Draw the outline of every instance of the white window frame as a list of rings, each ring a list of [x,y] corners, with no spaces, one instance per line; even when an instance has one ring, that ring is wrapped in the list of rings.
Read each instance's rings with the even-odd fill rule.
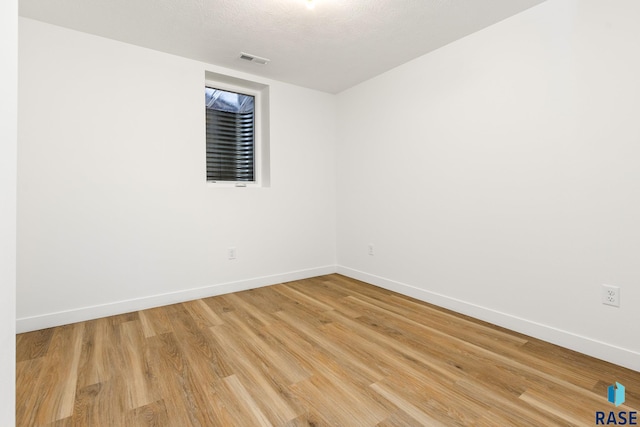
[[[226,91],[249,95],[254,97],[254,181],[206,181],[208,187],[221,188],[254,188],[269,187],[269,86],[267,85],[220,74],[207,71],[205,75],[205,86]],[[206,169],[206,152],[204,165]],[[204,120],[206,126],[206,116]]]

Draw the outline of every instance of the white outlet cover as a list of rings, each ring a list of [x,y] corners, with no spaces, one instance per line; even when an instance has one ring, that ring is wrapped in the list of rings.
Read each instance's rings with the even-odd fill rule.
[[[607,285],[602,285],[602,304],[608,305],[616,307],[620,307],[620,288],[615,286]]]

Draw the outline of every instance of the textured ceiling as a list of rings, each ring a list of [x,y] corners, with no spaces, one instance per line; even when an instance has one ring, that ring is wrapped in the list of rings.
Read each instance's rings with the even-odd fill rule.
[[[19,0],[20,15],[61,26],[294,84],[333,93],[337,93],[367,79],[522,11],[545,0],[315,0],[315,8],[309,11],[304,0]],[[261,65],[238,59],[241,51],[271,59],[269,64]]]

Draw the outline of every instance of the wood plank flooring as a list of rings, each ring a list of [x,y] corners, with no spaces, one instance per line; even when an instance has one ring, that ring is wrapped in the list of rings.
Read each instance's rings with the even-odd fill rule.
[[[640,411],[640,373],[632,371],[417,301],[340,275],[330,275],[17,335],[17,426],[287,426],[571,426],[594,426],[596,411]],[[617,409],[607,401],[607,387],[616,381],[626,385],[626,403]]]

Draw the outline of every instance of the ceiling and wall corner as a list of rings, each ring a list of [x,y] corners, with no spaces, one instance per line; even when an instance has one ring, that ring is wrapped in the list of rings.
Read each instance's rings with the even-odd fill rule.
[[[148,48],[330,93],[337,93],[381,73],[520,12],[544,0],[316,0],[313,10],[307,10],[306,0],[267,0],[255,1],[199,0],[195,1],[173,0],[20,0],[20,15],[56,25]],[[262,68],[240,59],[240,51],[268,58],[272,61]]]

